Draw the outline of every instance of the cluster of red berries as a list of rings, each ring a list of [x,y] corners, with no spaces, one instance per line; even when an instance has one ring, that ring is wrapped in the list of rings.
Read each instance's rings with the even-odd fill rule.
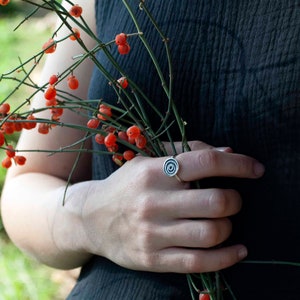
[[[5,135],[10,135],[23,129],[27,129],[28,130],[32,129],[36,127],[36,119],[34,115],[30,114],[25,118],[17,115],[13,115],[13,114],[9,116],[10,112],[10,106],[8,103],[4,103],[0,105],[0,120],[6,119],[5,120],[1,126],[0,131],[0,147],[2,147],[5,143]]]
[[[56,82],[57,83],[59,79],[60,78],[56,75],[51,75],[49,79],[49,85],[45,92],[44,91],[45,105],[51,108],[49,108],[51,115],[51,120],[54,121],[59,121],[59,120],[62,115],[64,111],[63,107],[60,107],[57,98]],[[67,82],[68,86],[71,90],[76,90],[79,86],[79,81],[76,77],[76,76],[72,74],[67,78]],[[45,123],[40,123],[38,129],[39,133],[45,134],[49,133],[50,128],[54,126],[53,125]]]
[[[28,130],[32,129],[36,127],[36,118],[31,114],[25,118],[15,115],[9,116],[10,109],[10,105],[8,103],[4,103],[0,105],[0,116],[1,120],[6,119],[1,126],[0,131],[0,147],[3,147],[6,143],[6,135],[10,135],[23,129],[27,129]],[[8,168],[12,165],[12,161],[19,165],[24,165],[26,161],[26,157],[19,155],[15,155],[15,151],[11,145],[6,145],[6,157],[2,160],[2,165],[4,168]]]
[[[131,48],[127,41],[127,35],[124,33],[119,33],[121,34],[117,34],[115,38],[115,42],[118,47],[118,51],[121,55],[125,55],[129,53]]]
[[[142,133],[140,128],[135,125],[130,126],[126,131],[117,130],[113,126],[109,126],[104,124],[101,128],[103,133],[97,133],[95,136],[95,140],[97,144],[105,145],[108,151],[116,153],[111,157],[118,165],[122,165],[122,160],[128,161],[135,157],[136,153],[132,150],[126,150],[121,154],[116,154],[119,150],[118,139],[125,141],[133,145],[139,149],[144,150],[147,144],[147,139]],[[100,126],[101,120],[104,121],[112,117],[112,112],[110,107],[102,103],[99,108],[99,112],[95,118],[91,118],[87,123],[87,127],[91,129],[96,129]]]
[[[24,156],[20,155],[16,155],[15,150],[12,145],[7,145],[7,147],[5,151],[6,155],[6,156],[2,161],[2,167],[7,168],[7,169],[11,167],[13,161],[18,165],[24,165],[26,161],[26,159]]]
[[[106,134],[97,133],[95,136],[95,140],[98,144],[102,144],[106,147],[109,152],[114,152],[114,155],[112,157],[113,161],[120,166],[122,165],[124,160],[128,161],[132,159],[136,156],[136,151],[129,149],[122,151],[122,153],[117,153],[119,150],[118,140],[122,140],[128,142],[133,145],[138,149],[145,150],[147,143],[147,139],[142,133],[140,128],[136,125],[132,125],[125,131],[119,131],[111,126],[106,127],[102,125],[102,130],[106,132]]]

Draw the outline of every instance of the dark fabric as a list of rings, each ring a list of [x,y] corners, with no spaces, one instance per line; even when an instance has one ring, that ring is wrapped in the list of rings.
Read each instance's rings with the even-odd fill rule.
[[[234,231],[228,244],[238,241],[247,245],[249,252],[248,260],[286,260],[300,262],[300,107],[300,0],[211,0],[145,1],[158,23],[169,38],[173,60],[174,98],[183,117],[187,122],[187,134],[189,139],[199,139],[216,146],[231,146],[234,151],[255,157],[265,165],[266,172],[263,178],[258,180],[232,179],[211,179],[203,181],[203,186],[236,188],[243,195],[243,211],[233,218]],[[184,275],[147,273],[126,270],[103,258],[96,257],[83,269],[76,287],[68,299],[152,299],[190,299]],[[300,299],[300,267],[273,265],[239,264],[223,272],[238,300],[254,299]],[[132,50],[128,56],[119,56],[112,46],[112,51],[131,78],[135,80],[159,109],[164,110],[166,106],[159,82],[155,77],[153,68],[138,39],[133,38],[129,40]],[[104,42],[112,40],[118,32],[135,32],[134,26],[121,1],[98,0],[96,11],[99,38]],[[157,56],[164,74],[168,74],[163,44],[137,5],[138,1],[130,0],[131,4],[137,14],[141,28]],[[117,98],[105,79],[96,69],[91,80],[90,98],[115,102]],[[101,179],[109,175],[115,167],[107,156],[94,155],[94,179]],[[103,54],[99,53],[97,58],[118,78],[119,74],[110,66]],[[153,116],[153,126],[160,122]],[[174,139],[179,134],[174,130]]]

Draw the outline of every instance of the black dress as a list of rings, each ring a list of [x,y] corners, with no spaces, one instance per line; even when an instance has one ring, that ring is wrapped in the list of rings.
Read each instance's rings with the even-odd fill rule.
[[[249,249],[248,260],[300,261],[300,12],[300,0],[193,0],[151,1],[145,1],[159,25],[169,38],[173,62],[174,98],[181,114],[188,123],[187,128],[188,140],[197,139],[216,146],[231,146],[235,152],[253,156],[266,166],[266,174],[260,180],[234,179],[212,179],[203,182],[204,186],[236,188],[243,196],[243,209],[233,220],[234,231],[228,243],[244,243]],[[172,299],[191,299],[184,274],[159,274],[126,270],[101,257],[95,257],[83,268],[77,284],[68,299],[131,299],[167,300]],[[281,299],[300,299],[300,267],[277,265],[261,265],[241,263],[223,272],[237,299]],[[160,83],[155,77],[153,67],[137,38],[130,40],[131,53],[121,57],[113,47],[112,53],[130,76],[137,82],[161,110],[165,109]],[[96,7],[98,35],[102,41],[110,41],[119,32],[137,32],[121,1],[107,0],[98,0]],[[166,76],[168,71],[163,44],[142,11],[138,9],[138,1],[129,0],[130,4],[136,13],[142,30],[156,54]],[[96,99],[103,98],[107,101],[115,101],[115,94],[99,71],[95,70],[91,82],[89,98]],[[109,157],[94,155],[94,179],[105,178],[116,168]],[[118,74],[109,64],[103,54],[99,53],[98,58],[118,79]],[[174,130],[174,140],[177,134]]]

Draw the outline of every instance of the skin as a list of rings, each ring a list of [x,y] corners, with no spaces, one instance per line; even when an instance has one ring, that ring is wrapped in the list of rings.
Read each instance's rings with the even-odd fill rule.
[[[66,204],[62,206],[62,201],[68,176],[75,159],[75,154],[62,153],[51,156],[41,152],[26,152],[27,162],[24,167],[12,167],[8,172],[2,196],[1,207],[4,225],[12,241],[20,248],[40,261],[53,267],[65,269],[81,266],[94,255],[105,256],[121,266],[131,269],[164,272],[190,273],[214,271],[228,267],[243,259],[247,254],[246,246],[240,245],[212,249],[227,239],[231,233],[232,227],[229,217],[239,212],[242,204],[241,198],[237,191],[218,189],[190,189],[190,181],[213,176],[225,176],[257,179],[263,175],[264,167],[253,158],[234,153],[227,147],[220,149],[198,141],[190,141],[191,152],[179,154],[176,158],[180,165],[179,176],[184,182],[180,182],[163,174],[162,167],[165,157],[156,158],[138,157],[125,164],[105,180],[90,180],[90,159],[88,155],[81,160],[71,186],[67,189]],[[82,138],[82,132],[63,127],[54,129],[46,136],[30,131],[23,131],[17,149],[56,149]],[[71,57],[82,52],[73,42],[67,40],[63,48],[58,46],[54,54],[49,55],[41,78],[44,83],[51,75],[63,71],[71,62]],[[81,86],[75,93],[82,98],[86,98],[88,79],[93,66],[88,61],[75,72]],[[93,1],[77,1],[83,8],[85,20],[89,15],[89,22],[94,28],[93,11]],[[63,121],[86,125],[86,120],[71,112],[64,112]],[[32,105],[36,108],[43,100],[43,95],[38,95]],[[93,41],[83,36],[88,46],[93,47]]]

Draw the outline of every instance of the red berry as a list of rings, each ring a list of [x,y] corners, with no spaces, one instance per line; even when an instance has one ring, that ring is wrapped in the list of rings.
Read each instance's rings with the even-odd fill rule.
[[[14,157],[14,159],[15,163],[19,165],[24,165],[26,161],[26,158],[23,156],[18,156],[20,155]]]
[[[56,106],[58,103],[56,99],[57,98],[53,98],[49,100],[47,100],[45,101],[45,105],[49,107],[50,106]]]
[[[9,157],[5,157],[2,161],[2,167],[7,168],[7,169],[11,167],[12,163],[11,158]]]
[[[54,85],[58,80],[58,76],[57,75],[53,75],[51,76],[50,76],[49,80],[49,84],[52,85]]]
[[[23,124],[23,128],[28,130],[32,129],[36,127],[36,121],[35,123],[36,118],[32,115],[28,115],[26,119],[27,120],[31,122],[24,122]]]
[[[10,0],[0,0],[0,4],[1,6],[5,6],[9,4]]]
[[[4,103],[0,105],[0,114],[4,114],[4,115],[8,114],[10,110],[10,106],[9,103]]]
[[[134,158],[135,156],[135,155],[134,151],[130,150],[126,150],[125,152],[124,150],[123,156],[126,161],[128,161]]]
[[[99,109],[99,113],[97,117],[101,120],[107,120],[107,117],[111,117],[112,115],[111,107],[108,106],[104,104],[101,104]]]
[[[73,33],[74,32],[70,37],[71,40],[74,41],[80,38],[80,33],[79,29],[75,28],[72,28]]]
[[[126,43],[122,45],[118,45],[118,51],[121,55],[125,55],[129,53],[131,48],[130,47],[128,43]]]
[[[77,78],[73,75],[70,75],[67,80],[68,81],[68,85],[70,89],[75,90],[79,87],[79,82]]]
[[[42,46],[42,48],[46,54],[49,54],[55,52],[57,45],[55,41],[51,38]]]
[[[80,17],[82,13],[83,9],[82,11],[82,7],[77,4],[73,6],[72,6],[70,10],[69,11],[70,15],[76,18]]]
[[[5,137],[2,131],[0,131],[0,146],[3,146],[5,142]]]
[[[141,149],[145,148],[146,144],[147,144],[147,140],[145,136],[141,134],[139,136],[135,138],[135,143],[138,148]]]
[[[99,125],[100,124],[100,120],[96,119],[97,118],[94,118],[90,119],[87,123],[87,127],[92,129],[96,129]]]
[[[135,125],[134,125],[130,127],[129,127],[126,132],[129,139],[136,139],[141,133],[141,131],[139,127]]]
[[[50,109],[52,117],[52,119],[56,120],[63,114],[64,110],[62,107],[57,107]]]
[[[95,139],[96,143],[100,144],[104,144],[105,135],[104,137],[103,135],[98,133],[98,134],[95,135]]]
[[[207,293],[200,293],[199,296],[199,300],[210,300],[210,295]]]
[[[128,86],[128,81],[126,77],[121,77],[121,78],[117,80],[120,86],[124,89],[126,89]]]
[[[44,98],[47,100],[51,100],[56,97],[57,92],[56,91],[55,87],[51,85],[50,85],[47,90],[46,90],[44,94]]]
[[[45,123],[40,123],[38,126],[38,132],[42,134],[48,134],[49,132],[50,127],[49,124]]]
[[[122,131],[119,131],[118,134],[118,138],[125,141],[128,141],[128,137],[126,132]]]
[[[15,151],[12,145],[7,145],[7,149],[5,151],[6,155],[11,158],[15,156]]]
[[[104,142],[104,143],[107,148],[114,146],[116,143],[117,138],[115,134],[114,133],[110,133],[105,137]]]
[[[127,40],[127,35],[124,33],[119,33],[121,34],[117,34],[115,38],[115,43],[118,45],[122,45],[126,44]]]

